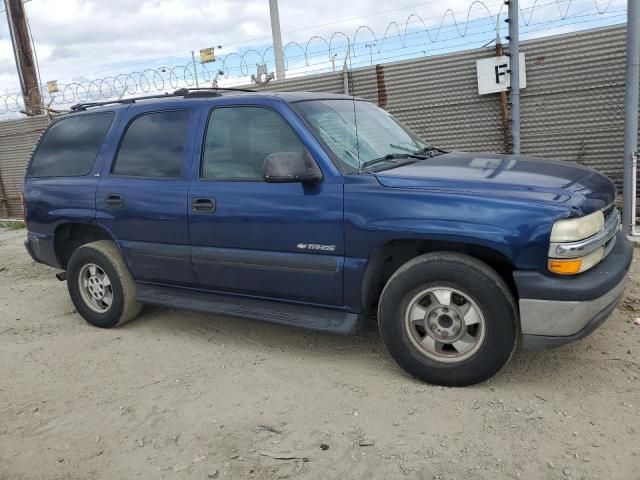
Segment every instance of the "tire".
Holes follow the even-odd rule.
[[[381,336],[390,354],[401,367],[413,376],[432,384],[447,386],[467,386],[481,382],[493,376],[509,361],[515,350],[519,336],[518,315],[514,300],[507,285],[495,271],[474,257],[457,253],[437,252],[419,256],[402,265],[391,277],[382,292],[379,304],[378,319]]]
[[[80,246],[74,251],[67,265],[67,285],[71,299],[77,310],[88,323],[101,328],[110,328],[118,326],[136,317],[143,306],[136,300],[137,286],[115,244],[110,241],[102,240]]]

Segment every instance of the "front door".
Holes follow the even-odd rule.
[[[111,164],[106,168],[98,185],[96,201],[98,223],[103,225],[113,233],[132,273],[136,280],[163,284],[188,285],[195,283],[195,275],[190,260],[187,199],[189,184],[186,165],[192,154],[192,143],[188,138],[193,138],[197,114],[185,109],[157,111],[149,111],[150,106],[134,105],[128,110],[136,114],[130,122],[119,126],[118,137],[124,132],[120,146]]]
[[[216,107],[209,113],[203,145],[198,178],[193,181],[189,193],[192,260],[199,283],[211,290],[269,298],[342,306],[343,228],[343,211],[342,184],[335,178],[326,178],[312,186],[299,183],[267,183],[263,181],[263,163],[266,156],[276,152],[305,152],[306,147],[281,114],[270,108],[238,105]]]

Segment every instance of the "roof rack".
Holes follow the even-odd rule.
[[[89,108],[117,104],[129,104],[141,100],[155,99],[173,97],[181,97],[185,98],[192,97],[198,97],[221,96],[219,91],[244,92],[255,92],[255,90],[236,88],[208,87],[203,87],[199,88],[183,88],[176,90],[172,93],[168,93],[130,98],[121,99],[98,102],[89,102],[76,104],[70,107],[71,112],[83,111]]]
[[[198,87],[194,88],[181,88],[175,91],[174,90],[174,95],[193,96],[195,93],[197,97],[201,93],[212,92],[209,94],[214,94],[219,91],[242,92],[256,92],[256,90],[237,88],[227,87],[229,88],[221,87]]]

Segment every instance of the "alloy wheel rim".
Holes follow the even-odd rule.
[[[78,275],[78,284],[80,293],[85,304],[92,310],[97,313],[106,313],[111,307],[113,300],[113,289],[109,278],[102,268],[95,264],[90,263],[83,266]]]
[[[404,322],[406,332],[413,345],[424,355],[439,362],[452,363],[464,361],[476,353],[484,341],[486,326],[484,316],[477,304],[468,294],[454,288],[442,286],[436,286],[421,290],[411,298],[405,311]]]

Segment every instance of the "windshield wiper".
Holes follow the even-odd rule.
[[[417,151],[413,152],[414,155],[428,155],[428,158],[438,155],[444,154],[447,153],[446,151],[436,147],[430,146],[428,146],[424,148]]]
[[[394,160],[405,158],[411,158],[415,159],[422,160],[429,158],[423,155],[419,155],[414,153],[396,153],[392,154],[388,154],[384,156],[364,162],[360,167],[360,171],[376,165],[380,163],[389,162],[394,164],[399,163]],[[402,163],[407,163],[406,161]]]

